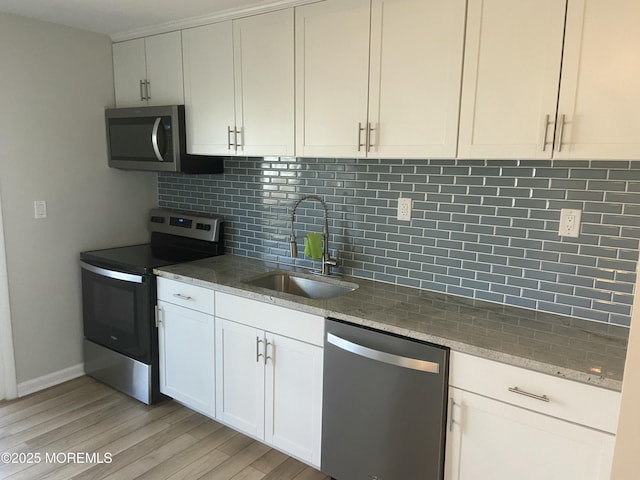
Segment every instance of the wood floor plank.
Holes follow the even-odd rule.
[[[90,478],[101,479],[119,469],[122,465],[126,465],[155,450],[160,447],[163,443],[169,442],[203,422],[206,418],[201,415],[194,412],[193,413],[174,424],[167,424],[165,419],[157,421],[169,426],[161,430],[163,435],[146,435],[138,439],[133,434],[128,441],[124,442],[120,439],[105,447],[105,451],[113,453],[114,462],[97,465],[89,469],[86,473]],[[85,476],[81,477],[71,477],[74,478],[88,478]],[[136,434],[144,429],[135,432]],[[178,411],[178,415],[182,412]]]
[[[266,453],[269,449],[269,447],[259,442],[252,440],[250,444],[246,447],[227,459],[218,466],[212,470],[200,477],[200,480],[228,480]]]
[[[69,423],[51,429],[26,441],[27,446],[33,451],[41,450],[46,446],[62,439],[67,439],[66,445],[72,444],[74,438],[76,443],[80,443],[92,433],[98,434],[110,426],[114,426],[132,419],[141,414],[142,409],[122,398],[114,397],[111,399],[114,403],[105,403],[100,410],[89,409],[85,409],[86,415],[76,419],[70,419]]]
[[[216,468],[229,459],[229,456],[219,450],[215,449],[198,459],[167,478],[167,480],[192,480],[201,478],[205,474]]]
[[[295,459],[291,458],[287,458],[286,460],[266,475],[264,476],[263,480],[292,480],[304,470],[308,466]]]
[[[199,439],[203,439],[209,436],[220,429],[228,428],[217,422],[213,421],[208,421],[210,422],[206,422],[190,431],[189,434]]]
[[[256,469],[251,466],[248,466],[237,474],[232,477],[231,480],[262,480],[264,476],[264,473]]]
[[[0,479],[5,480],[107,480],[192,480],[200,478],[218,480],[330,480],[324,474],[225,426],[170,400],[151,406],[145,405],[88,377],[81,377],[65,383],[19,399],[0,402],[0,451],[37,455],[43,459],[48,454],[60,454],[52,462],[0,464]],[[96,463],[96,459],[105,461],[106,454],[110,455],[110,463]],[[81,455],[90,462],[78,461]]]
[[[103,480],[119,480],[129,478],[136,479],[150,469],[162,462],[175,456],[178,456],[197,442],[197,439],[187,434],[183,434],[174,439],[159,446],[141,457],[109,475],[102,477]]]
[[[284,462],[288,457],[284,454],[276,450],[272,449],[264,455],[252,463],[251,467],[265,474],[269,473]]]
[[[204,464],[210,463],[209,469],[201,471],[199,476],[221,463],[229,456],[219,451],[214,455],[220,460],[216,463],[211,463],[211,453],[219,446],[239,434],[230,428],[222,426],[216,422],[207,422],[210,424],[215,424],[219,427],[207,437],[199,438],[193,432],[201,427],[198,427],[187,434],[196,438],[197,442],[195,446],[149,469],[143,474],[140,475],[137,480],[163,480],[171,478],[176,478],[176,475],[182,478],[196,478],[196,469],[193,469],[188,472],[183,470],[196,462],[200,461]]]
[[[79,444],[77,448],[81,448],[89,452],[108,453],[112,455],[129,447],[149,436],[161,434],[162,431],[169,428],[169,424],[162,421],[163,414],[160,418],[155,418],[143,415],[117,425],[113,428],[97,434],[92,434],[91,438],[87,441]],[[64,479],[66,480],[91,468],[93,465],[86,465],[71,464],[63,466],[59,469],[51,472],[43,477],[52,480]],[[164,411],[158,412],[164,414]]]
[[[34,424],[40,421],[44,421],[69,407],[69,403],[75,405],[82,402],[85,397],[97,398],[112,393],[105,386],[98,384],[89,384],[83,389],[81,394],[74,390],[53,398],[48,399],[43,402],[32,405],[23,410],[18,411],[0,416],[0,428],[6,427],[17,422],[25,424]]]
[[[113,424],[113,416],[120,414],[124,420],[129,416],[126,408],[123,408],[121,403],[117,402],[102,412],[96,412],[87,406],[88,411],[93,413],[67,424],[43,433],[23,443],[16,443],[24,441],[21,434],[3,439],[3,446],[2,451],[25,454],[39,453],[41,456],[47,452],[71,451],[68,438],[73,438],[74,434],[81,437],[77,443],[92,430],[93,425],[101,420],[105,421],[104,416],[109,416],[108,421]],[[35,474],[35,471],[45,471],[53,468],[43,465],[37,466],[24,463],[11,465],[5,469],[4,476],[28,469],[32,471],[25,478]],[[96,428],[104,430],[105,424]],[[113,398],[122,402],[121,398],[115,397]],[[45,448],[50,444],[51,448]]]
[[[0,418],[18,411],[23,411],[31,406],[39,404],[51,398],[55,398],[73,390],[81,390],[87,385],[97,383],[92,377],[83,376],[64,383],[29,395],[21,398],[5,401],[0,406]]]
[[[294,480],[330,480],[328,476],[321,472],[309,466],[307,466],[301,473],[294,478]]]
[[[243,435],[238,436],[234,437],[217,448],[227,455],[232,456],[236,454],[254,442],[254,440],[248,437]]]

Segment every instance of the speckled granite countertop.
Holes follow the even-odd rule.
[[[357,283],[360,287],[353,292],[328,300],[314,300],[246,285],[243,281],[278,268],[289,271],[293,268],[249,258],[224,255],[194,262],[163,267],[154,271],[157,275],[322,316],[328,316],[390,332],[447,346],[453,350],[549,374],[620,391],[621,389],[628,334],[627,328],[523,309],[358,278],[335,276],[340,280]]]

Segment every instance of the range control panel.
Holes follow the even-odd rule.
[[[151,232],[158,232],[214,242],[218,242],[219,240],[222,218],[214,216],[207,216],[175,211],[166,209],[154,209],[150,211],[149,222],[149,228]]]

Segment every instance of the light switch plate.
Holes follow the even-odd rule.
[[[47,217],[46,205],[46,201],[42,200],[36,200],[38,201],[34,201],[34,218],[37,219],[43,219]]]

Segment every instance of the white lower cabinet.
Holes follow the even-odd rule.
[[[251,300],[216,292],[216,419],[279,449],[316,467],[320,465],[322,375],[323,349],[318,343],[322,341],[323,318]],[[289,336],[301,328],[309,330],[300,339]]]
[[[264,411],[263,407],[264,389],[264,346],[257,342],[264,342],[264,335],[257,329],[235,322],[219,319],[216,331],[217,354],[216,365],[218,383],[220,387],[217,392],[217,406],[216,417],[230,426],[258,438],[264,438]]]
[[[268,367],[265,372],[265,441],[278,448],[319,467],[320,459],[323,353],[323,348],[286,337],[267,333],[266,338]]]
[[[615,440],[615,421],[619,405],[619,393],[480,359],[465,358],[462,365],[456,368],[456,361],[461,355],[452,353],[450,396],[445,469],[445,480],[539,480],[609,480]],[[570,416],[579,414],[572,404],[583,404],[593,417],[593,423],[587,418],[583,424],[575,423],[576,418],[563,418],[561,412],[566,409]],[[466,381],[472,377],[486,380],[487,388],[477,388],[476,380]],[[495,399],[503,396],[504,391],[509,402]],[[494,389],[499,382],[504,382],[504,388]],[[610,431],[593,428],[593,424]],[[538,397],[522,395],[523,391]],[[521,384],[514,383],[517,377]]]
[[[160,391],[189,407],[211,417],[215,414],[214,377],[214,319],[212,315],[158,300],[160,380]]]
[[[191,408],[208,416],[215,415],[214,374],[214,363],[215,333],[213,312],[214,292],[208,289],[160,277],[157,281],[157,314],[159,345],[160,377],[160,391]]]

